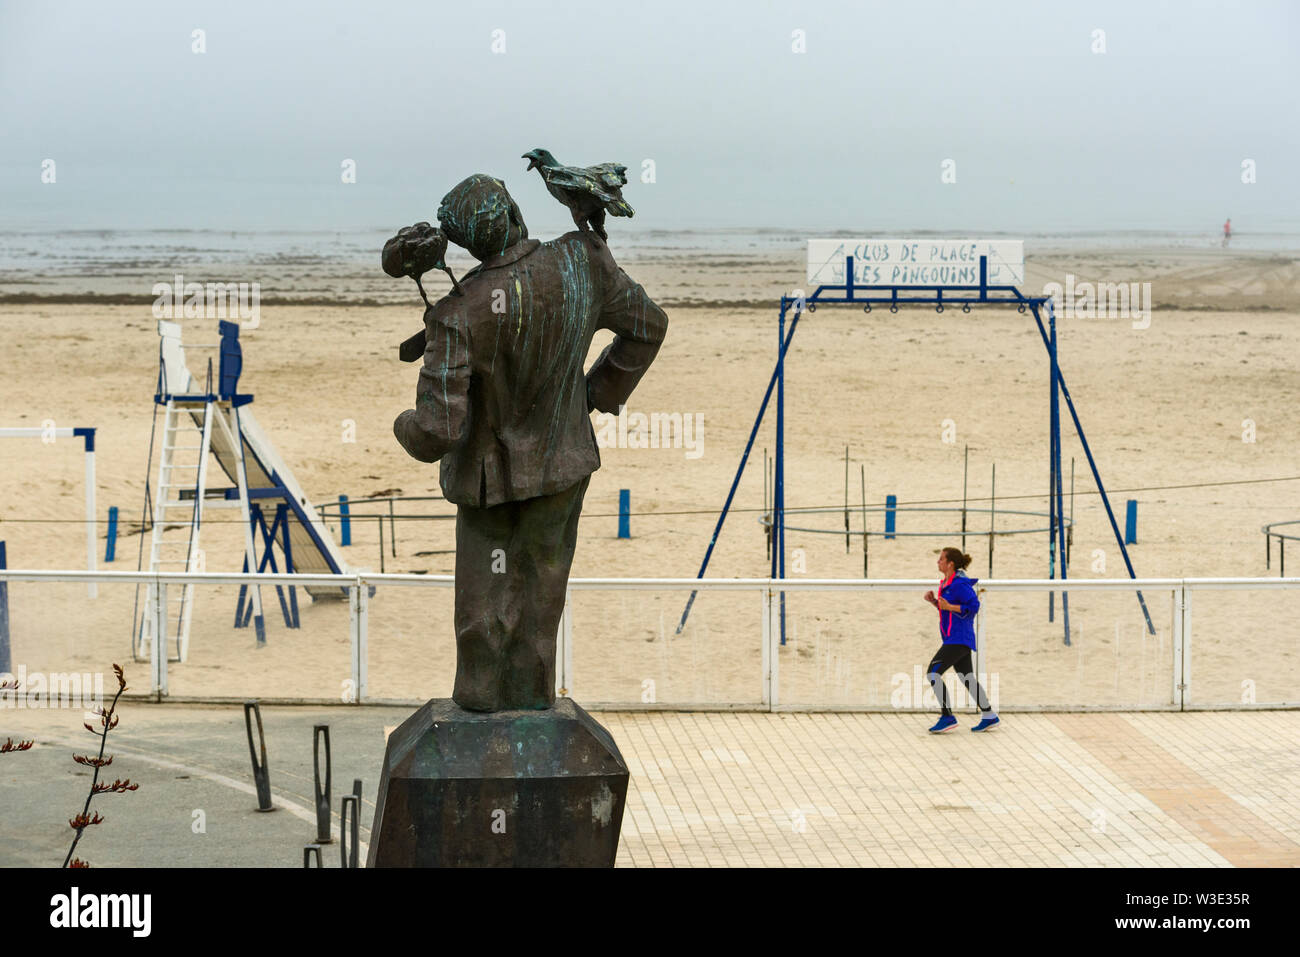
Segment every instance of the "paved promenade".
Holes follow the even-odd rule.
[[[1289,712],[1006,714],[1003,729],[983,736],[969,733],[970,715],[958,731],[931,737],[926,716],[913,714],[598,713],[627,759],[632,775],[618,866],[1037,866],[1300,866],[1300,712]],[[258,814],[241,707],[127,703],[120,705],[121,725],[110,736],[110,778],[128,777],[142,786],[136,793],[95,798],[104,823],[86,833],[77,853],[97,866],[301,866],[302,846],[316,835],[312,787],[312,725],[331,725],[336,836],[338,797],[363,778],[362,842],[368,839],[386,730],[400,723],[411,709],[378,707],[264,707],[271,782],[278,811]],[[38,744],[28,752],[0,756],[0,866],[60,864],[72,834],[66,820],[80,810],[90,779],[70,755],[93,744],[77,711],[2,710],[0,738],[34,738]],[[326,866],[339,866],[338,843],[325,847]]]

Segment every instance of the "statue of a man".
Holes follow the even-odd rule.
[[[545,709],[554,704],[556,643],[583,496],[600,457],[589,416],[592,408],[616,414],[651,364],[666,333],[667,316],[616,263],[606,245],[589,233],[573,231],[545,244],[530,238],[518,208],[500,180],[476,173],[445,195],[437,214],[444,234],[481,262],[462,279],[463,295],[448,295],[426,310],[424,363],[420,373],[415,409],[402,412],[394,422],[394,434],[407,453],[424,463],[441,460],[440,481],[445,498],[457,505],[455,606],[457,668],[453,698],[465,710]],[[583,364],[597,329],[610,329],[616,337],[585,374]]]

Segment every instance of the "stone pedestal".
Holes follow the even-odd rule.
[[[389,735],[367,860],[367,867],[508,866],[554,867],[559,866],[613,867],[630,774],[610,733],[568,698],[559,698],[552,709],[482,713],[466,711],[449,699],[432,699]]]

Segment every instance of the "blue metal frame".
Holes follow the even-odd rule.
[[[164,369],[161,342],[159,348],[159,370],[156,387],[155,404],[164,405],[170,400],[195,401],[202,400],[206,401],[229,400],[236,409],[253,401],[253,395],[237,393],[237,383],[242,370],[242,350],[238,340],[239,324],[226,321],[219,321],[219,330],[221,337],[217,377],[217,392],[212,391],[212,371],[210,359],[208,365],[206,391],[202,393],[169,393],[164,390]],[[93,449],[93,429],[91,433],[88,450]]]
[[[1099,491],[1114,535],[1131,579],[1137,577],[1094,458],[1084,432],[1074,403],[1058,365],[1056,379],[1060,394],[1065,400],[1078,436]],[[1142,593],[1139,589],[1137,597],[1145,618],[1149,634],[1155,635],[1155,629]],[[1046,345],[1053,341],[1044,329],[1038,310],[1034,307],[1033,312],[1041,337]],[[1046,301],[1050,320],[1054,323],[1054,310],[1049,297]],[[1063,502],[1058,494],[1058,514],[1063,515]],[[1053,350],[1052,358],[1055,365],[1056,356]],[[1059,418],[1056,427],[1059,434]],[[1052,345],[1047,346],[1052,352]]]
[[[159,367],[155,397],[155,404],[164,405],[171,399],[208,402],[229,401],[235,410],[235,429],[240,447],[237,451],[254,460],[262,472],[270,476],[273,484],[267,487],[247,487],[250,504],[250,520],[255,532],[260,526],[265,552],[258,562],[258,574],[266,570],[268,563],[274,572],[277,566],[271,552],[278,528],[283,527],[282,547],[286,572],[294,571],[290,535],[291,517],[303,527],[334,575],[343,572],[310,521],[303,507],[284,485],[279,473],[261,460],[245,441],[238,409],[252,402],[254,394],[238,393],[238,381],[242,371],[242,348],[239,342],[239,323],[219,321],[220,342],[217,369],[208,361],[204,391],[196,393],[170,393],[164,391],[164,371],[161,343],[159,347]],[[286,627],[299,628],[299,616],[296,589],[290,585],[287,604],[281,586],[276,587]],[[236,609],[236,627],[247,627],[252,611],[251,600],[245,612],[247,585],[241,585]],[[260,505],[253,503],[259,499],[278,499],[275,519],[268,530]],[[226,500],[236,500],[240,496],[237,486],[220,490]],[[94,429],[78,429],[77,434],[85,434],[88,450],[93,450]],[[263,621],[259,616],[256,626],[258,644],[265,644]],[[194,522],[198,521],[199,504],[196,500]],[[246,555],[242,566],[247,572],[249,563]]]
[[[784,429],[784,361],[803,311],[815,312],[819,304],[856,304],[869,314],[875,304],[888,305],[893,314],[903,305],[933,305],[940,314],[949,306],[959,306],[969,314],[972,305],[1015,305],[1020,313],[1032,312],[1048,354],[1050,400],[1049,497],[1051,516],[1049,527],[1049,577],[1066,579],[1066,529],[1061,468],[1061,431],[1060,398],[1064,398],[1094,477],[1130,578],[1136,575],[1072,399],[1059,367],[1054,309],[1049,296],[1026,296],[1013,285],[988,285],[987,256],[980,256],[978,285],[861,285],[854,282],[853,256],[846,257],[844,284],[821,284],[809,297],[782,296],[778,312],[778,359],[697,576],[703,579],[773,392],[777,394],[772,534],[771,579],[785,578]],[[1062,610],[1065,644],[1070,644],[1068,593],[1062,590]],[[698,592],[692,590],[675,633],[683,631]],[[780,643],[786,642],[785,592],[780,593]],[[1136,592],[1150,635],[1156,632],[1140,589]],[[1046,307],[1051,334],[1044,327],[1040,311]],[[786,315],[793,308],[793,315],[786,333]],[[1049,621],[1055,609],[1049,605]]]
[[[255,534],[260,530],[263,543],[263,553],[256,569],[257,574],[263,574],[269,565],[271,573],[278,573],[273,547],[277,542],[277,532],[283,529],[283,539],[280,544],[285,557],[285,573],[293,573],[294,569],[289,531],[288,511],[284,502],[278,502],[276,506],[275,518],[268,529],[260,504],[250,504],[250,523]],[[277,584],[275,588],[286,626],[297,629],[300,625],[299,613],[295,586],[288,585],[288,602],[286,602],[283,586]],[[235,628],[247,627],[253,612],[253,602],[249,600],[245,611],[245,604],[248,584],[240,585],[235,620]],[[247,573],[249,563],[246,555],[241,569]],[[264,631],[259,638],[259,644],[265,644]]]

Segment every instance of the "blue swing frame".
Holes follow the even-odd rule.
[[[735,475],[696,578],[703,579],[774,389],[776,393],[776,429],[772,520],[771,579],[785,579],[784,432],[784,361],[803,311],[815,312],[819,305],[854,304],[870,314],[873,305],[888,305],[893,314],[903,305],[933,305],[940,314],[948,306],[959,306],[966,313],[975,305],[1014,305],[1020,313],[1031,312],[1049,357],[1050,423],[1049,474],[1050,507],[1049,554],[1049,578],[1067,580],[1064,497],[1061,467],[1061,425],[1060,398],[1064,397],[1131,580],[1137,577],[1075,405],[1059,368],[1055,312],[1049,296],[1025,296],[1015,285],[989,285],[987,255],[979,259],[979,281],[977,285],[879,285],[854,283],[853,256],[846,256],[843,284],[821,284],[808,297],[781,296],[778,323],[778,358]],[[1068,592],[1062,588],[1062,613],[1065,645],[1070,645]],[[682,633],[698,591],[691,591],[675,633]],[[780,644],[786,644],[785,591],[780,591]],[[1141,590],[1136,591],[1149,634],[1156,632]],[[793,309],[793,316],[786,332],[786,317]],[[1054,617],[1054,605],[1049,603],[1049,621]],[[1047,312],[1047,326],[1039,310]]]

